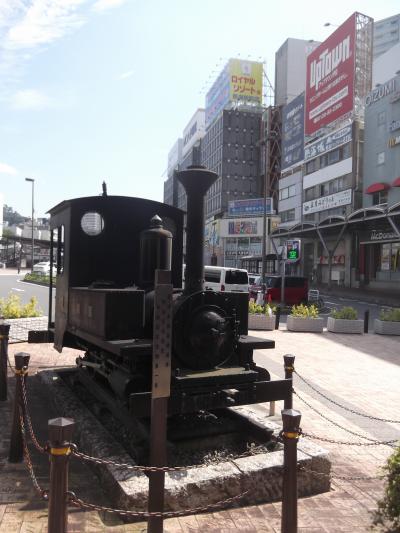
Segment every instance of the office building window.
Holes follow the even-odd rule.
[[[386,121],[386,111],[383,111],[378,113],[378,126],[380,125],[384,125]]]
[[[388,191],[386,190],[382,191],[380,191],[372,195],[372,199],[373,205],[375,205],[386,204],[388,199]]]
[[[281,218],[281,222],[287,222],[294,221],[295,219],[295,209],[289,209],[291,210],[287,210],[280,213]]]

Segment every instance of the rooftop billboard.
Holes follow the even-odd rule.
[[[206,127],[210,124],[225,106],[230,102],[252,102],[258,104],[262,104],[262,96],[263,66],[261,62],[248,61],[240,59],[230,59],[206,95],[205,114]]]
[[[354,103],[355,51],[356,23],[356,13],[352,14],[342,25],[314,50],[310,54],[307,58],[305,131],[306,135],[311,135],[323,127],[352,112]]]
[[[293,100],[282,109],[282,151],[281,170],[284,170],[302,161],[304,157],[304,93],[302,93]]]

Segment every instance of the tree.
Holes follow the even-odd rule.
[[[4,222],[8,222],[9,225],[16,225],[25,222],[27,219],[21,215],[17,212],[13,210],[14,209],[6,204],[4,204],[3,211],[3,220]]]

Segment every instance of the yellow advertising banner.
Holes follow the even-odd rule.
[[[262,63],[252,61],[248,61],[240,59],[230,59],[229,63],[230,79],[230,100],[245,100],[262,103],[262,95],[263,67]]]

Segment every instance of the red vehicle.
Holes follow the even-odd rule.
[[[285,303],[291,305],[295,305],[308,302],[308,280],[306,277],[292,276],[285,276],[285,288],[284,295]],[[277,302],[281,302],[281,276],[267,275],[265,278],[266,291],[265,296],[266,301]],[[255,280],[254,284],[250,286],[249,290],[250,298],[256,299],[258,292],[262,291],[262,279],[259,275]]]

